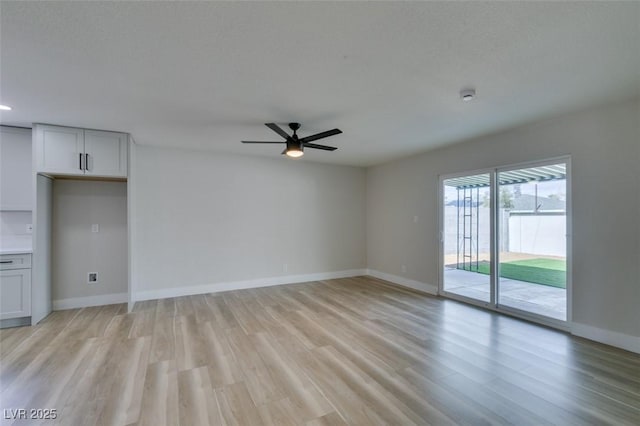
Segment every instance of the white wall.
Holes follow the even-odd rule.
[[[438,282],[438,175],[549,158],[570,154],[572,158],[573,181],[573,295],[573,321],[584,326],[630,336],[640,336],[640,139],[640,100],[636,100],[597,108],[558,117],[490,136],[480,137],[466,142],[405,159],[370,168],[367,173],[367,253],[369,268],[408,279],[434,285]],[[406,265],[408,271],[402,274],[401,265]],[[412,219],[418,215],[417,223]]]
[[[226,284],[241,281],[288,277],[365,268],[365,170],[360,168],[325,165],[304,161],[214,154],[202,152],[141,146],[136,146],[130,178],[136,193],[134,221],[135,239],[133,246],[132,261],[136,266],[133,278],[134,299],[150,298],[227,288]]]
[[[128,273],[127,268],[127,182],[105,182],[56,179],[53,184],[52,247],[52,290],[55,309],[126,301]],[[87,279],[87,272],[98,272],[98,284],[88,285]],[[93,234],[91,224],[99,224],[99,232]]]
[[[51,254],[52,242],[53,190],[53,179],[33,173],[34,186],[38,189],[33,194],[34,217],[32,267],[32,287],[31,291],[32,307],[32,325],[36,324],[48,315],[52,310],[52,258]]]
[[[32,211],[0,211],[0,236],[29,236],[27,229],[27,225],[32,223]]]

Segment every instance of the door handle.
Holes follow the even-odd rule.
[[[85,170],[88,171],[89,169],[89,154],[87,153],[85,153]]]
[[[82,153],[79,153],[79,169],[82,170],[83,170],[82,155]]]

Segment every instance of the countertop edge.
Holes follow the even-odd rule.
[[[0,255],[9,255],[28,254],[32,254],[34,250],[30,249],[0,249]]]

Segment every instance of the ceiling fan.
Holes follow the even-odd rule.
[[[266,123],[265,125],[285,139],[285,141],[242,141],[242,143],[258,143],[275,144],[286,143],[286,149],[281,153],[290,157],[297,158],[304,155],[304,148],[311,148],[329,151],[334,151],[338,148],[329,146],[310,143],[313,141],[342,133],[342,131],[338,129],[334,129],[308,136],[303,138],[299,138],[296,132],[301,127],[300,123],[289,123],[289,128],[293,131],[293,135],[289,135],[275,123]]]

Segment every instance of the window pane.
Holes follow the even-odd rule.
[[[530,168],[498,173],[498,204],[499,208],[498,225],[499,269],[498,292],[498,304],[557,319],[566,320],[566,164],[562,163],[541,167]]]
[[[490,281],[490,264],[491,260],[490,241],[490,174],[478,174],[444,180],[444,205],[443,209],[444,233],[444,258],[443,287],[445,291],[485,302],[489,302],[491,298]]]

